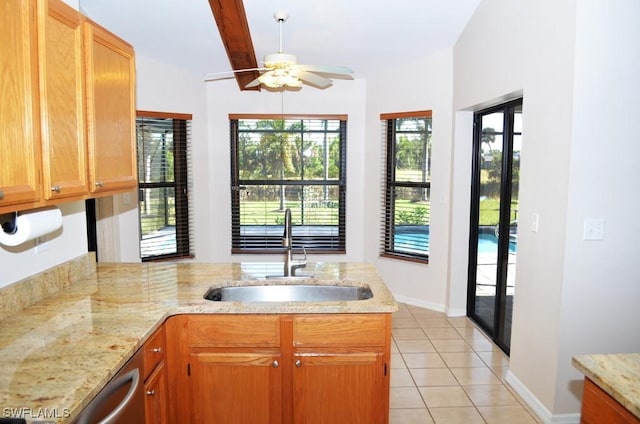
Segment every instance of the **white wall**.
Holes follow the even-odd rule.
[[[137,87],[136,110],[192,114],[192,125],[191,129],[193,156],[193,184],[195,193],[205,193],[209,185],[208,170],[210,166],[208,162],[207,115],[204,77],[170,64],[163,63],[141,55],[136,55],[136,77]],[[122,195],[114,196],[114,208],[117,214],[116,235],[119,239],[120,250],[118,256],[114,260],[120,262],[139,262],[139,214],[136,201],[137,193],[133,192],[132,204],[125,204]],[[190,196],[189,200],[196,225],[194,237],[196,260],[211,260],[208,253],[210,222],[207,218],[209,204],[208,199],[199,196]]]
[[[640,253],[638,238],[640,234],[640,200],[637,186],[640,176],[637,116],[639,116],[640,74],[640,3],[635,0],[617,0],[613,2],[594,0],[579,0],[577,10],[574,93],[573,138],[571,158],[562,300],[560,322],[559,368],[556,383],[555,410],[560,413],[575,411],[577,404],[575,397],[566,387],[579,388],[582,375],[567,364],[573,355],[582,353],[640,352],[640,320],[637,316],[640,287],[637,275],[637,264]],[[584,219],[605,219],[604,241],[583,241]]]
[[[417,55],[398,66],[382,69],[367,80],[366,105],[366,129],[367,133],[366,166],[366,177],[369,187],[365,196],[367,207],[365,217],[365,242],[366,260],[375,264],[379,272],[398,300],[439,310],[444,312],[447,294],[449,235],[450,170],[452,155],[452,145],[451,141],[452,119],[453,49],[445,49],[429,55]],[[422,264],[379,257],[381,226],[381,166],[383,141],[380,113],[416,111],[417,110],[433,110],[431,206],[430,239],[430,264]],[[454,312],[458,314],[464,312],[459,310]]]
[[[62,211],[63,223],[62,228],[46,236],[47,249],[36,252],[34,240],[15,247],[0,245],[0,288],[7,285],[43,271],[56,265],[87,253],[86,221],[84,203],[82,201],[59,205],[59,209]]]
[[[483,0],[455,46],[454,85],[454,111],[474,110],[521,93],[523,97],[523,143],[521,161],[519,215],[522,223],[518,241],[519,246],[509,380],[547,422],[560,419],[575,420],[580,404],[580,374],[571,367],[571,356],[579,353],[639,350],[640,341],[629,334],[639,334],[640,324],[632,316],[633,305],[640,296],[640,288],[632,282],[632,264],[639,251],[629,234],[639,234],[635,212],[639,205],[632,182],[638,178],[632,160],[639,154],[631,123],[637,111],[638,69],[638,4],[631,0],[608,3],[595,0],[543,1]],[[584,218],[602,218],[606,220],[606,241],[586,242],[581,239]],[[456,152],[454,173],[465,172],[470,152],[457,147],[468,137],[466,125],[456,123]],[[468,205],[454,204],[452,228],[468,226]],[[463,257],[468,247],[463,237],[453,237],[451,258]],[[533,213],[540,214],[539,230],[536,234],[528,229]],[[457,112],[456,118],[468,120],[467,112]],[[460,282],[451,280],[450,287],[461,286]],[[452,300],[461,297],[453,293]]]
[[[564,250],[564,239],[569,175],[568,168],[571,145],[571,126],[573,83],[573,56],[575,33],[575,1],[548,1],[536,2],[505,0],[485,0],[479,6],[455,47],[454,110],[477,109],[504,99],[512,93],[523,93],[523,144],[521,156],[519,217],[525,223],[519,233],[518,254],[510,365],[511,375],[546,409],[543,414],[554,411],[555,383],[557,367],[571,364],[558,364],[559,329]],[[535,233],[526,230],[528,221],[534,212],[539,214],[539,232]],[[467,254],[468,243],[457,243],[452,250],[452,256]],[[460,226],[468,226],[468,205],[466,205],[466,222],[458,222]],[[468,162],[469,158],[455,158]]]

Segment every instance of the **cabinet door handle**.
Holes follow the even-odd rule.
[[[51,187],[51,191],[58,193],[62,192],[61,191],[61,189],[59,185],[55,185]]]
[[[274,368],[278,368],[279,364],[277,360],[274,360],[272,363],[272,367]]]
[[[147,393],[146,394],[150,396],[154,396],[155,394],[155,390],[149,390],[145,392]]]
[[[296,360],[295,362],[295,366],[298,368],[299,368],[303,365],[302,364],[301,360]]]
[[[151,352],[155,353],[159,353],[163,350],[159,347],[155,347],[157,348],[153,348],[152,347]]]
[[[4,198],[4,193],[1,189],[0,191],[0,200],[3,200]]]
[[[103,187],[103,185],[104,185],[102,181],[96,181],[95,184],[95,186],[99,188]]]

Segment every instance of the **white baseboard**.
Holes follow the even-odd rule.
[[[444,312],[449,317],[462,317],[466,316],[466,309],[446,309],[444,305],[425,301],[421,299],[419,299],[398,295],[394,295],[394,298],[399,302],[432,310],[439,312]]]
[[[410,305],[424,308],[439,312],[445,312],[445,308],[444,305],[425,301],[421,299],[419,299],[393,294],[396,301]]]
[[[466,308],[452,308],[446,310],[446,313],[448,317],[464,317],[468,314]]]
[[[515,390],[522,399],[542,421],[545,424],[580,424],[580,414],[552,414],[509,369],[507,371],[505,378],[507,383]]]

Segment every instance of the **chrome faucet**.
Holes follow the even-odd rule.
[[[288,207],[285,211],[284,227],[284,231],[282,243],[284,248],[286,249],[284,265],[284,276],[286,277],[295,276],[295,270],[306,266],[306,252],[303,247],[304,259],[292,259],[292,234],[291,211]]]

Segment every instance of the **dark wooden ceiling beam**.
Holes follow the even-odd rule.
[[[208,0],[232,68],[234,70],[250,69],[258,67],[254,49],[242,0]],[[260,86],[249,88],[244,88],[248,83],[252,81],[260,75],[258,70],[238,73],[235,73],[235,77],[241,90],[259,90]]]

